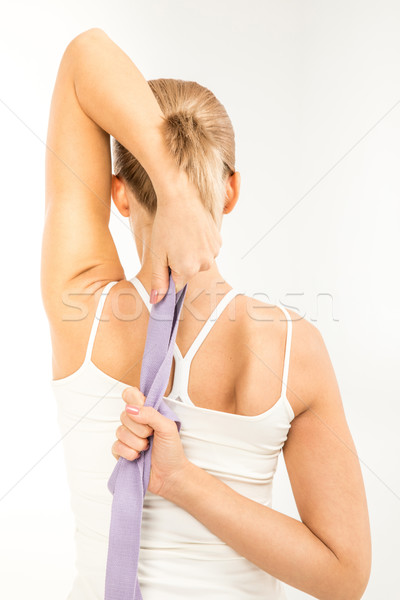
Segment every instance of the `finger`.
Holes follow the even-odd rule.
[[[146,450],[149,446],[149,440],[146,438],[139,437],[134,434],[128,429],[123,425],[121,425],[117,428],[116,433],[117,439],[128,447],[138,452]]]
[[[161,434],[169,435],[177,431],[177,427],[176,422],[168,418],[163,415],[157,410],[150,406],[144,406],[139,409],[139,415],[132,415],[132,419],[137,423],[146,424],[153,428],[154,432]]]
[[[171,275],[175,285],[176,292],[178,292],[185,286],[188,281],[198,273],[199,269],[196,265],[194,261],[187,265],[182,265],[179,270],[179,272],[175,271],[171,268]]]
[[[128,447],[124,444],[118,440],[112,445],[112,453],[114,457],[118,459],[120,457],[126,458],[126,459],[131,461],[137,459],[141,453],[134,450]]]
[[[152,269],[151,286],[150,303],[155,304],[159,302],[164,297],[167,292],[169,288],[169,275],[167,257],[165,257],[165,260],[160,260],[155,253],[152,256]]]
[[[129,405],[137,406],[139,407],[144,405],[146,397],[144,395],[140,390],[140,389],[134,386],[132,386],[123,390],[122,395],[123,400]]]
[[[144,424],[136,423],[126,411],[123,411],[120,416],[121,423],[128,429],[133,433],[139,437],[146,438],[153,435],[154,430],[149,426]]]
[[[186,283],[185,277],[177,273],[171,269],[171,275],[175,285],[175,292],[177,293],[183,288]]]

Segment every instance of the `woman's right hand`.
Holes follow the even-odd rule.
[[[137,459],[141,451],[146,450],[149,446],[148,436],[154,433],[148,489],[151,493],[159,495],[168,494],[168,490],[172,488],[177,477],[181,477],[191,465],[185,454],[178,429],[174,421],[161,414],[151,406],[145,406],[145,395],[136,387],[129,387],[124,390],[122,394],[123,399],[127,404],[125,415],[121,414],[122,425],[117,430],[118,441],[113,444],[113,455],[118,459],[120,455],[131,461]]]
[[[131,461],[137,459],[142,451],[146,450],[149,446],[149,441],[147,438],[153,434],[154,430],[150,426],[134,422],[124,409],[120,416],[121,424],[117,429],[116,434],[117,439],[112,446],[112,453],[116,460],[122,457]],[[145,397],[141,393],[135,394],[135,406],[144,406]]]

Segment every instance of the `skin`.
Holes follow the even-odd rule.
[[[138,276],[147,290],[165,285],[165,269],[171,260],[178,290],[186,280],[188,285],[176,342],[184,355],[216,303],[230,288],[212,260],[219,250],[219,232],[202,209],[196,191],[168,157],[157,130],[160,117],[147,84],[135,65],[100,29],[92,29],[72,40],[62,58],[51,104],[46,161],[46,209],[42,261],[42,293],[52,336],[54,380],[70,375],[82,365],[99,295],[109,281],[118,281],[107,296],[91,359],[100,370],[127,385],[122,397],[128,407],[139,407],[139,415],[123,410],[111,453],[133,460],[148,447],[148,436],[154,435],[149,490],[181,506],[235,550],[272,575],[314,597],[329,600],[352,600],[361,598],[371,573],[371,546],[368,510],[361,470],[354,443],[346,421],[338,384],[326,346],[317,328],[291,310],[293,334],[287,395],[295,416],[282,452],[301,521],[246,498],[186,458],[175,423],[143,404],[145,399],[139,390],[140,368],[149,316],[133,285],[126,279],[109,230],[110,195],[120,213],[129,219],[141,266]],[[235,300],[235,319],[225,310],[193,360],[188,394],[198,407],[254,416],[268,410],[279,399],[287,326],[278,308],[240,294]],[[123,180],[111,175],[109,134],[113,135],[141,160],[157,191],[158,210],[153,218],[140,206]],[[240,173],[227,177],[225,215],[234,208],[240,192]],[[165,395],[172,389],[173,368]],[[217,361],[223,347],[227,360]]]

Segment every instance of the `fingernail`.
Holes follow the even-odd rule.
[[[127,412],[134,415],[138,415],[139,413],[139,408],[128,406],[126,408],[126,412]]]
[[[150,303],[155,303],[157,298],[158,292],[157,290],[151,290],[150,299]]]

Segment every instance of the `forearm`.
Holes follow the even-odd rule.
[[[162,120],[162,112],[146,80],[130,58],[100,29],[91,29],[74,38],[66,50],[67,59],[72,62],[72,76],[78,101],[87,115],[106,132],[114,137],[130,151],[140,162],[148,174],[156,190],[179,179],[180,171],[173,158],[167,149],[160,131]]]
[[[349,571],[340,562],[332,551],[301,522],[286,515],[243,496],[201,468],[189,463],[185,476],[175,480],[162,495],[188,512],[207,527],[213,533],[235,550],[263,570],[286,583],[322,600],[350,600],[357,597]]]

